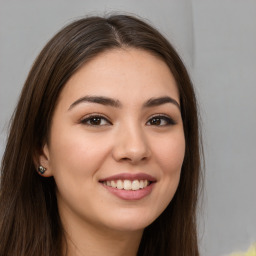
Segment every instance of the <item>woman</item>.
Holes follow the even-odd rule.
[[[78,20],[65,27],[51,39],[41,52],[30,71],[14,115],[2,164],[0,211],[0,255],[24,256],[67,255],[187,255],[199,255],[198,250],[196,224],[196,211],[200,174],[200,163],[198,122],[196,101],[192,85],[184,65],[171,45],[159,32],[139,19],[123,15],[106,18],[92,17]]]

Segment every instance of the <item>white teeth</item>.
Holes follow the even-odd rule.
[[[140,182],[138,180],[134,180],[132,183],[132,190],[136,190],[140,189]]]
[[[115,181],[111,181],[111,185],[110,186],[114,188],[117,188],[117,185]]]
[[[124,189],[127,190],[131,190],[132,186],[132,184],[130,180],[124,180],[123,185],[124,183]]]
[[[119,189],[123,189],[123,181],[119,180],[117,182],[117,188]]]
[[[130,190],[136,191],[137,190],[142,189],[146,187],[150,184],[149,181],[145,180],[132,180],[134,181],[128,180],[119,180],[115,181],[113,180],[111,181],[104,181],[103,184],[108,186],[111,187],[119,189]]]

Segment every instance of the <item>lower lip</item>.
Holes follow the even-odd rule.
[[[104,187],[110,192],[116,196],[124,200],[139,200],[147,196],[151,193],[152,189],[153,189],[154,183],[152,183],[146,187],[142,189],[136,190],[127,190],[114,188],[103,184]]]

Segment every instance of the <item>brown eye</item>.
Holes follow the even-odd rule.
[[[150,120],[150,124],[153,125],[161,125],[161,121],[163,121],[159,118],[154,118]]]
[[[174,120],[169,117],[165,116],[154,116],[156,117],[152,117],[146,124],[148,125],[159,126],[164,126],[173,125],[175,124]]]
[[[82,120],[81,123],[89,126],[102,126],[111,124],[105,117],[99,116],[91,116],[89,117],[88,117]]]
[[[100,125],[102,120],[103,119],[98,117],[94,117],[92,118],[89,120],[88,120],[91,125]]]

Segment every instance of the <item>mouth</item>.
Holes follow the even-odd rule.
[[[157,181],[155,178],[147,174],[141,173],[137,174],[123,173],[124,174],[120,174],[109,177],[99,180],[99,181],[108,191],[122,199],[127,200],[138,200],[143,198],[150,194],[152,190],[154,185]]]
[[[122,180],[118,179],[120,180],[113,180],[103,181],[102,183],[107,186],[110,187],[115,188],[121,190],[127,190],[127,191],[131,190],[135,191],[146,188],[148,186],[153,182],[146,180],[130,180],[124,179],[126,180]]]

